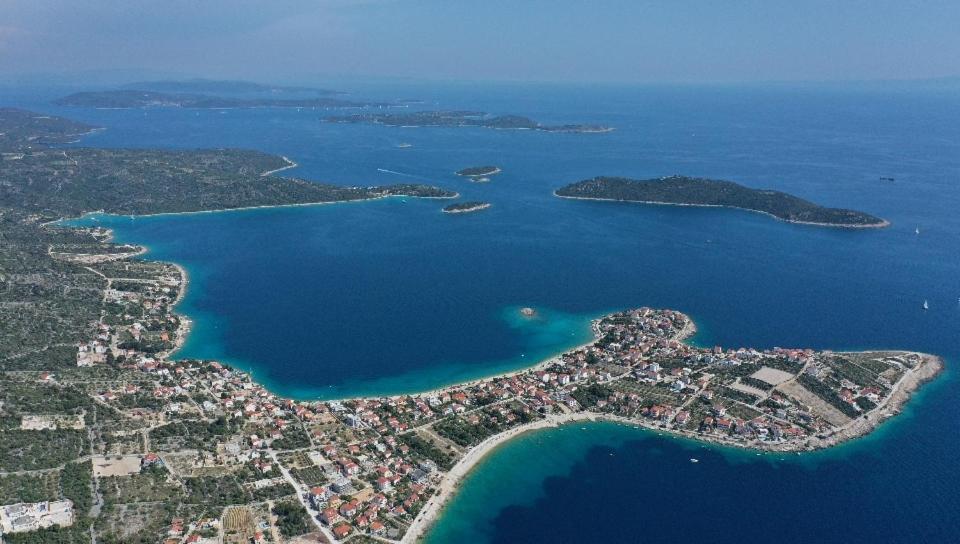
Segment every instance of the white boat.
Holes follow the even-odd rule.
[[[698,459],[694,458],[690,458],[690,462],[693,463],[698,463],[699,461]]]
[[[923,307],[924,310],[928,310],[929,309],[929,305],[927,300],[925,300],[922,307]]]
[[[916,227],[915,230],[915,234],[919,235],[920,234],[920,230],[919,227]]]

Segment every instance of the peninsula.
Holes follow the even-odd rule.
[[[577,124],[545,125],[526,117],[514,115],[504,115],[492,116],[483,112],[471,111],[448,111],[424,111],[405,113],[364,113],[342,116],[327,116],[323,121],[333,123],[369,123],[395,127],[479,127],[506,130],[532,130],[562,133],[599,133],[612,131],[613,128],[600,125]]]
[[[488,208],[492,205],[488,202],[474,201],[465,202],[450,204],[442,209],[443,212],[453,214],[474,212]]]
[[[889,221],[855,210],[824,207],[792,195],[778,191],[749,188],[733,182],[683,176],[670,176],[656,179],[637,180],[618,177],[598,177],[567,185],[555,191],[556,196],[567,198],[689,206],[734,208],[763,213],[788,222],[820,226],[855,228],[873,228],[889,226]]]
[[[580,420],[605,419],[673,435],[762,451],[801,451],[824,448],[869,432],[906,403],[911,393],[943,368],[937,356],[899,351],[845,353],[807,349],[702,348],[684,342],[697,330],[688,315],[669,309],[637,308],[602,316],[592,323],[593,341],[526,369],[417,394],[320,402],[280,398],[237,369],[216,361],[176,360],[172,355],[189,332],[189,320],[174,311],[188,284],[179,265],[143,260],[143,248],[110,243],[110,231],[100,228],[63,228],[48,220],[99,209],[109,213],[155,213],[263,204],[344,193],[311,192],[298,183],[259,174],[286,165],[282,158],[247,152],[160,152],[103,150],[59,149],[35,144],[44,137],[85,128],[20,113],[0,116],[0,132],[22,135],[20,140],[5,144],[0,199],[0,278],[3,282],[0,337],[0,508],[6,542],[170,542],[288,540],[302,536],[334,542],[413,542],[423,535],[469,469],[500,443],[528,430]],[[132,189],[115,179],[133,180]]]

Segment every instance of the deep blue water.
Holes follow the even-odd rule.
[[[8,101],[108,126],[83,143],[102,146],[247,147],[287,155],[301,165],[285,174],[346,184],[381,184],[413,180],[378,168],[404,173],[494,204],[485,212],[450,217],[439,212],[442,202],[413,199],[168,217],[98,219],[116,228],[119,240],[147,244],[152,257],[180,262],[191,272],[191,287],[181,309],[198,322],[182,356],[221,358],[248,369],[278,392],[309,398],[418,390],[521,366],[584,340],[586,321],[610,310],[640,305],[673,307],[691,314],[701,327],[698,342],[730,346],[917,349],[960,360],[960,101],[956,94],[848,92],[841,89],[659,88],[590,88],[535,86],[461,85],[363,89],[374,98],[421,96],[432,106],[529,115],[545,123],[588,122],[614,125],[614,133],[588,135],[460,129],[410,129],[317,123],[320,112],[263,110],[218,112],[61,110],[41,101],[42,95],[7,90]],[[684,445],[629,430],[537,433],[549,449],[511,443],[477,471],[438,529],[436,541],[459,541],[476,530],[477,541],[566,540],[570,541],[651,540],[757,541],[768,535],[789,541],[886,539],[944,541],[946,521],[959,512],[950,490],[960,483],[955,461],[960,450],[956,381],[948,375],[904,417],[884,427],[878,435],[809,461],[759,462],[716,450],[705,451],[694,473]],[[749,212],[566,201],[550,196],[555,187],[599,174],[650,177],[676,173],[721,178],[790,192],[827,205],[856,208],[891,220],[888,229],[858,231],[791,225]],[[496,163],[505,170],[489,184],[473,185],[451,174],[460,167]],[[542,320],[517,319],[518,306],[540,307]],[[482,515],[468,506],[484,495]],[[449,528],[467,522],[469,534]],[[548,449],[564,455],[525,454]],[[597,504],[605,489],[613,500]]]

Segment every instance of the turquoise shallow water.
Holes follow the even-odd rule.
[[[955,465],[942,455],[951,455],[956,445],[945,439],[931,413],[945,408],[948,388],[956,388],[956,372],[951,372],[922,391],[905,413],[887,422],[870,436],[824,451],[801,454],[768,454],[704,445],[691,440],[661,437],[654,432],[612,423],[582,423],[524,434],[496,449],[471,472],[426,538],[426,543],[469,542],[667,542],[696,540],[710,542],[769,542],[771,538],[785,542],[947,542],[955,540],[954,527],[941,522],[960,508],[955,492]],[[922,467],[908,462],[924,458]]]
[[[590,88],[531,86],[416,85],[400,90],[364,89],[369,96],[423,96],[432,104],[530,115],[544,122],[601,122],[617,127],[612,134],[590,135],[320,124],[318,112],[264,110],[227,112],[66,110],[35,102],[37,94],[21,94],[20,104],[108,126],[87,140],[90,145],[190,147],[240,146],[281,153],[301,164],[287,174],[347,184],[428,181],[494,204],[488,211],[451,217],[438,212],[443,203],[412,199],[155,218],[98,218],[115,228],[119,240],[147,244],[153,258],[177,261],[191,271],[192,285],[181,309],[197,321],[183,356],[221,358],[248,369],[277,392],[307,398],[412,391],[515,368],[583,341],[588,320],[611,310],[641,305],[677,308],[694,316],[701,330],[697,342],[727,346],[915,349],[960,360],[960,98],[951,94],[855,92],[825,89],[669,88]],[[950,541],[945,520],[956,516],[956,460],[960,445],[957,381],[951,373],[931,387],[929,395],[873,436],[819,456],[778,462],[714,450],[703,451],[693,473],[689,445],[620,427],[538,433],[506,446],[474,473],[431,540],[437,542],[480,541],[760,541],[771,536],[788,541]],[[853,207],[892,220],[888,229],[859,231],[788,225],[750,212],[567,201],[550,196],[559,185],[600,174],[648,177],[677,173],[717,177],[791,192],[827,205]],[[505,171],[488,184],[471,184],[451,173],[467,165],[498,163]],[[517,307],[541,308],[544,321],[517,321]]]

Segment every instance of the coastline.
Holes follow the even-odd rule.
[[[464,173],[463,174],[464,170],[462,170],[455,172],[455,175],[462,177],[471,178],[487,177],[495,175],[501,173],[502,169],[499,167],[495,167],[488,171],[482,173],[472,174]]]
[[[445,474],[438,487],[438,491],[425,505],[399,542],[412,544],[421,540],[439,517],[446,505],[459,489],[461,483],[482,460],[501,445],[523,434],[545,428],[554,428],[579,421],[598,421],[600,415],[589,412],[579,412],[561,415],[549,415],[537,421],[513,428],[487,438],[472,448]]]
[[[501,445],[525,433],[548,428],[554,428],[581,421],[607,421],[678,438],[686,438],[715,446],[730,447],[760,452],[808,452],[826,449],[869,434],[887,420],[901,412],[903,407],[917,389],[937,377],[943,370],[943,361],[940,357],[924,353],[899,351],[895,353],[916,353],[922,357],[922,364],[903,375],[889,396],[865,417],[857,418],[824,439],[818,439],[802,447],[792,443],[768,445],[762,448],[752,444],[729,440],[717,436],[665,428],[650,424],[646,421],[609,414],[585,411],[558,415],[547,415],[543,419],[513,428],[487,438],[472,448],[442,478],[437,492],[427,503],[401,539],[401,543],[412,544],[422,540],[442,514],[445,507],[456,494],[462,482],[482,460]]]
[[[459,490],[462,482],[480,462],[501,445],[525,433],[582,421],[609,421],[675,438],[691,439],[703,444],[761,452],[798,452],[825,449],[869,434],[889,418],[901,412],[904,405],[919,387],[935,378],[943,370],[943,360],[936,356],[901,350],[883,350],[893,353],[916,353],[921,356],[921,363],[904,373],[886,399],[865,417],[857,418],[823,438],[815,437],[803,443],[779,443],[738,441],[722,435],[703,434],[697,431],[668,429],[648,420],[630,418],[587,410],[559,415],[552,414],[533,422],[515,427],[487,438],[471,448],[440,480],[435,494],[430,498],[399,541],[405,543],[417,542],[425,536]],[[564,353],[592,346],[599,338],[599,318],[590,321],[593,338],[581,345],[566,349],[531,366],[463,382],[458,382],[418,393],[387,396],[349,397],[340,400],[376,399],[429,396],[439,392],[465,388],[494,379],[514,376],[549,367]],[[193,323],[183,313],[176,313],[181,320],[175,347],[160,356],[169,360],[182,347]],[[185,298],[190,278],[185,268],[177,263],[169,263],[181,273],[181,282],[177,296],[172,303],[174,307]],[[688,319],[681,330],[671,339],[685,341],[695,334],[697,329],[692,319]],[[191,212],[177,212],[155,215],[173,215],[230,211],[234,209]],[[280,206],[299,206],[337,203],[335,202],[284,205]],[[370,200],[400,195],[387,195],[364,200]],[[867,350],[853,353],[871,352]]]
[[[764,211],[736,206],[709,204],[676,203],[656,201],[627,200],[608,198],[559,195],[555,189],[553,196],[562,199],[629,203],[668,206],[704,208],[720,208],[741,210],[764,215],[786,223],[822,227],[856,229],[884,228],[892,225],[888,220],[882,219],[880,223],[864,224],[845,224],[802,221],[786,219]]]
[[[190,211],[174,212],[164,212],[144,214],[108,214],[100,210],[87,212],[75,218],[61,218],[45,224],[49,224],[67,220],[78,219],[100,213],[122,217],[155,217],[209,214],[262,209],[289,208],[341,204],[365,202],[391,198],[414,198],[426,200],[448,200],[460,198],[459,192],[449,196],[431,196],[387,195],[345,200],[309,202],[301,203],[263,205]]]
[[[450,214],[461,214],[475,212],[490,208],[493,205],[489,203],[484,203],[484,204],[468,208],[456,209],[447,209],[445,208],[441,210],[443,213]]]
[[[179,324],[176,333],[176,339],[174,343],[174,347],[162,355],[164,359],[169,359],[185,345],[187,337],[192,329],[193,322],[185,313],[176,313],[179,320]],[[175,263],[168,263],[176,268],[181,276],[181,282],[177,296],[171,304],[171,308],[175,308],[182,302],[186,295],[189,282],[189,275],[186,269],[182,265]]]

